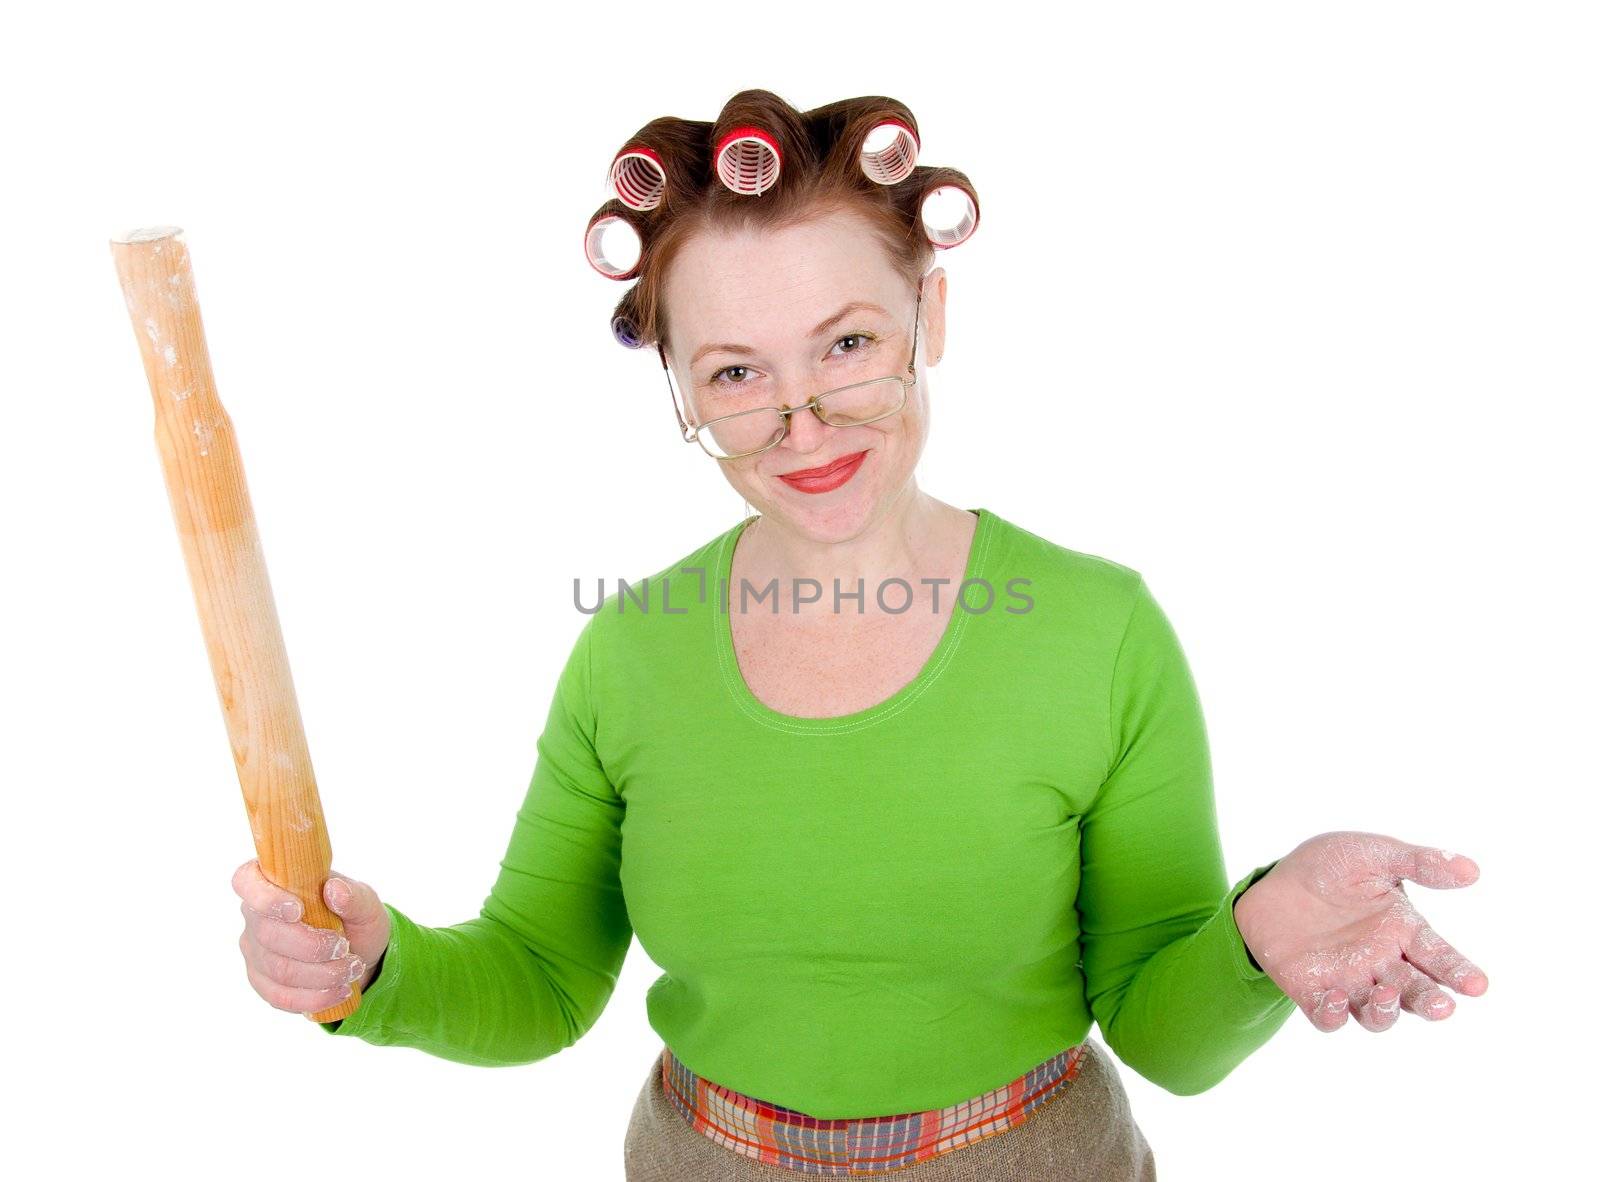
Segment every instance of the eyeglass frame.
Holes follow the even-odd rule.
[[[656,348],[668,381],[669,391],[684,443],[698,443],[705,454],[719,461],[742,459],[772,449],[789,436],[791,415],[811,409],[824,424],[818,404],[831,395],[862,386],[892,380],[901,383],[902,392],[899,404],[893,409],[863,423],[876,422],[900,412],[904,407],[910,391],[917,384],[915,363],[920,331],[920,309],[922,290],[919,283],[914,321],[913,346],[907,368],[908,378],[895,374],[848,384],[814,396],[806,402],[792,408],[759,407],[713,418],[690,429],[678,407],[679,400],[661,342],[657,341]],[[699,437],[700,433],[715,424],[735,417],[771,410],[781,416],[784,430],[762,448],[732,456],[716,456]]]

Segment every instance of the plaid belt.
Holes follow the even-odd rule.
[[[938,1157],[1023,1123],[1077,1075],[1086,1047],[1082,1043],[1064,1050],[1012,1081],[974,1098],[939,1109],[858,1119],[820,1119],[742,1094],[699,1077],[664,1047],[662,1057],[662,1085],[670,1102],[692,1127],[728,1149],[764,1163],[822,1175],[853,1175],[889,1172]]]

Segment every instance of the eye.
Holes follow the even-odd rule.
[[[867,347],[867,343],[875,342],[876,338],[870,334],[862,333],[853,333],[840,338],[836,345],[847,340],[855,340],[864,342],[864,344],[848,351],[852,353],[862,352]]]
[[[712,384],[725,385],[731,385],[746,384],[743,382],[721,381],[721,375],[735,371],[743,371],[747,367],[739,366],[733,366],[719,370],[712,374],[709,380]]]
[[[857,332],[837,338],[834,344],[835,348],[847,341],[862,342],[854,348],[847,349],[846,353],[852,354],[867,351],[878,339],[874,334]],[[749,372],[746,366],[731,366],[715,371],[708,380],[711,385],[725,387],[748,384],[746,380],[725,380],[722,375],[737,372]]]

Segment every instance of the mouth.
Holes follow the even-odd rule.
[[[829,491],[847,482],[854,474],[868,453],[864,450],[837,459],[826,465],[780,474],[779,478],[792,487],[808,493],[817,493]]]

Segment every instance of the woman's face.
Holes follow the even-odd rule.
[[[834,388],[881,376],[906,375],[911,356],[917,296],[889,263],[885,250],[858,214],[839,212],[784,230],[717,231],[694,236],[680,251],[669,270],[665,293],[671,328],[664,347],[691,426],[753,406],[793,407]],[[849,428],[829,426],[810,411],[789,416],[789,433],[780,443],[752,456],[713,462],[742,497],[769,519],[816,541],[838,541],[856,536],[881,519],[911,490],[929,424],[924,359],[943,355],[945,274],[939,267],[924,278],[916,382],[898,414]],[[795,474],[860,455],[844,482],[795,479]],[[837,315],[850,304],[872,305]]]

